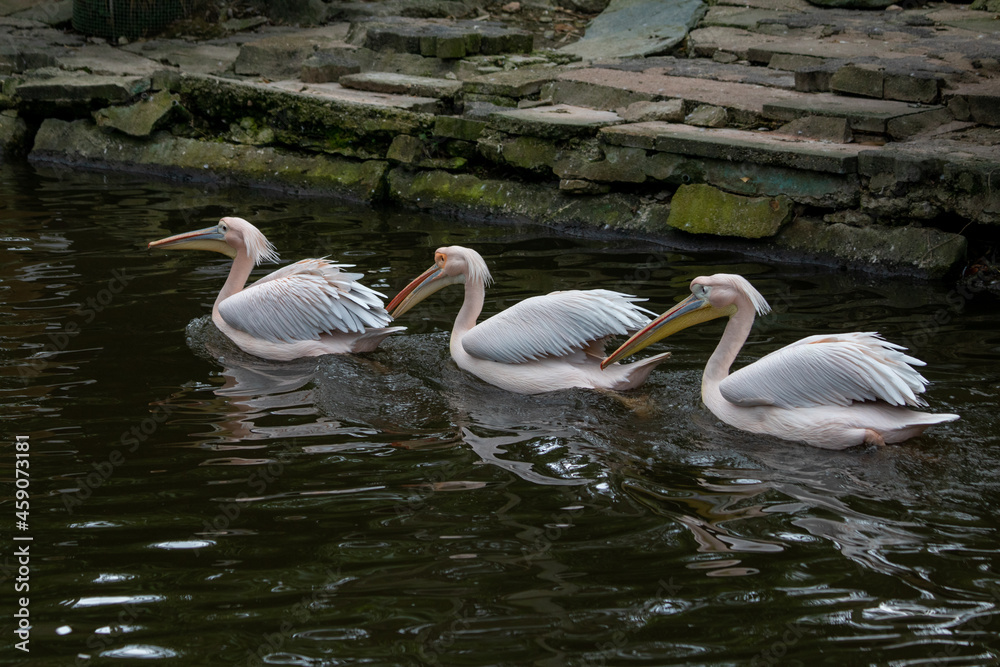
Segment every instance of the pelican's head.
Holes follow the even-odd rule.
[[[199,249],[219,252],[234,259],[242,251],[257,265],[264,261],[278,261],[279,257],[274,247],[258,229],[246,220],[236,217],[224,217],[215,226],[195,231],[180,234],[148,243],[148,248],[181,249]]]
[[[763,296],[744,277],[733,274],[716,274],[696,278],[690,283],[691,295],[655,319],[625,342],[613,353],[602,361],[603,368],[685,328],[720,317],[731,317],[741,308],[753,308],[758,315],[769,312],[770,308]]]
[[[386,308],[393,318],[397,318],[430,295],[451,284],[470,282],[486,285],[493,281],[485,262],[480,254],[474,250],[461,246],[439,247],[435,252],[435,264],[415,279],[394,297]]]

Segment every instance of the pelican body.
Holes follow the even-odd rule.
[[[392,319],[382,305],[383,295],[357,282],[364,275],[341,271],[353,265],[331,263],[323,259],[305,259],[274,271],[245,288],[251,270],[262,261],[278,261],[278,255],[274,247],[258,229],[247,221],[236,217],[225,217],[215,226],[150,242],[148,248],[209,250],[222,253],[234,259],[229,275],[213,306],[212,319],[216,326],[245,352],[266,359],[281,361],[320,355],[372,351],[387,336],[406,327],[387,327]]]
[[[450,353],[458,367],[489,383],[515,393],[532,394],[574,387],[619,390],[632,388],[644,382],[653,368],[669,356],[667,352],[635,364],[613,365],[602,372],[600,363],[605,353],[604,340],[611,335],[625,335],[647,324],[654,313],[636,305],[633,296],[602,289],[562,291],[529,298],[478,324],[478,319],[484,304],[485,288],[492,280],[484,259],[475,251],[461,246],[440,247],[435,253],[435,264],[405,287],[386,307],[396,319],[428,296],[451,284],[464,284],[465,298],[454,324],[450,340]]]
[[[913,367],[925,363],[901,352],[906,348],[883,340],[877,333],[863,332],[811,336],[788,345],[731,374],[729,369],[747,338],[756,315],[771,310],[763,297],[745,278],[730,273],[695,278],[691,284],[692,295],[663,314],[623,344],[603,362],[606,366],[689,326],[720,317],[730,318],[722,338],[704,369],[702,384],[702,401],[719,419],[737,428],[823,448],[839,450],[866,443],[881,444],[900,442],[920,434],[929,426],[958,419],[959,415],[922,413],[905,407],[927,405],[920,395],[928,382]]]

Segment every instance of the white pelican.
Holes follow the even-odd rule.
[[[235,217],[225,217],[215,226],[150,242],[148,248],[212,250],[234,258],[228,278],[214,303],[212,316],[214,324],[244,351],[262,358],[281,361],[326,354],[372,351],[388,335],[406,327],[386,327],[392,320],[382,305],[383,295],[357,282],[364,275],[341,271],[353,265],[331,263],[323,259],[305,259],[272,272],[244,289],[251,270],[262,261],[278,261],[278,255],[274,247],[259,230],[246,220]]]
[[[602,363],[606,366],[688,326],[723,316],[730,317],[722,338],[705,368],[702,383],[702,401],[721,420],[740,429],[756,433],[763,433],[828,449],[843,449],[865,443],[882,444],[899,442],[920,434],[929,426],[958,419],[959,415],[919,413],[902,406],[926,406],[920,395],[928,382],[911,366],[925,363],[901,352],[906,348],[883,340],[877,333],[850,333],[810,336],[773,352],[730,375],[729,369],[747,338],[756,314],[765,314],[771,310],[763,297],[745,278],[730,273],[695,278],[691,284],[692,295],[663,314],[631,338]]]
[[[632,303],[638,298],[608,290],[562,291],[526,299],[477,325],[477,320],[484,304],[485,288],[492,280],[485,261],[476,251],[460,246],[440,247],[435,253],[435,264],[405,287],[386,307],[397,318],[431,294],[446,286],[457,283],[465,283],[465,299],[455,321],[450,341],[450,353],[459,367],[492,384],[512,392],[530,394],[575,387],[620,390],[636,387],[645,381],[652,369],[670,355],[664,353],[635,364],[615,365],[602,372],[600,362],[605,353],[603,340],[612,335],[625,335],[642,327],[651,320],[643,313],[656,314]]]

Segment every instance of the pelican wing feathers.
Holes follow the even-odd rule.
[[[526,299],[476,325],[462,340],[463,347],[471,356],[502,363],[517,364],[549,357],[565,356],[588,348],[596,341],[612,335],[627,335],[650,323],[649,315],[656,314],[635,304],[642,299],[606,289],[559,291]]]
[[[362,333],[369,327],[385,327],[392,319],[382,306],[383,295],[357,282],[364,274],[341,271],[352,265],[333,264],[322,259],[306,259],[274,271],[240,292],[222,301],[218,306],[219,314],[230,326],[270,342],[289,342],[319,339],[320,334],[336,331]]]
[[[882,400],[892,405],[924,406],[926,402],[918,395],[924,391],[927,380],[911,366],[921,366],[925,363],[903,353],[904,347],[884,340],[876,333],[853,333],[810,336],[771,353],[754,363],[731,374],[720,383],[719,389],[725,399],[742,407],[763,406],[798,408],[829,406],[847,406],[855,402]]]

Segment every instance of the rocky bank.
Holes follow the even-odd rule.
[[[677,247],[722,247],[883,271],[943,276],[988,252],[1000,235],[1000,18],[995,11],[948,3],[869,9],[824,8],[801,0],[720,0],[547,2],[309,2],[278,16],[238,16],[219,23],[211,37],[171,36],[88,36],[71,28],[74,2],[42,3],[22,0],[0,20],[0,158],[228,182],[423,209],[447,215],[623,231]]]

